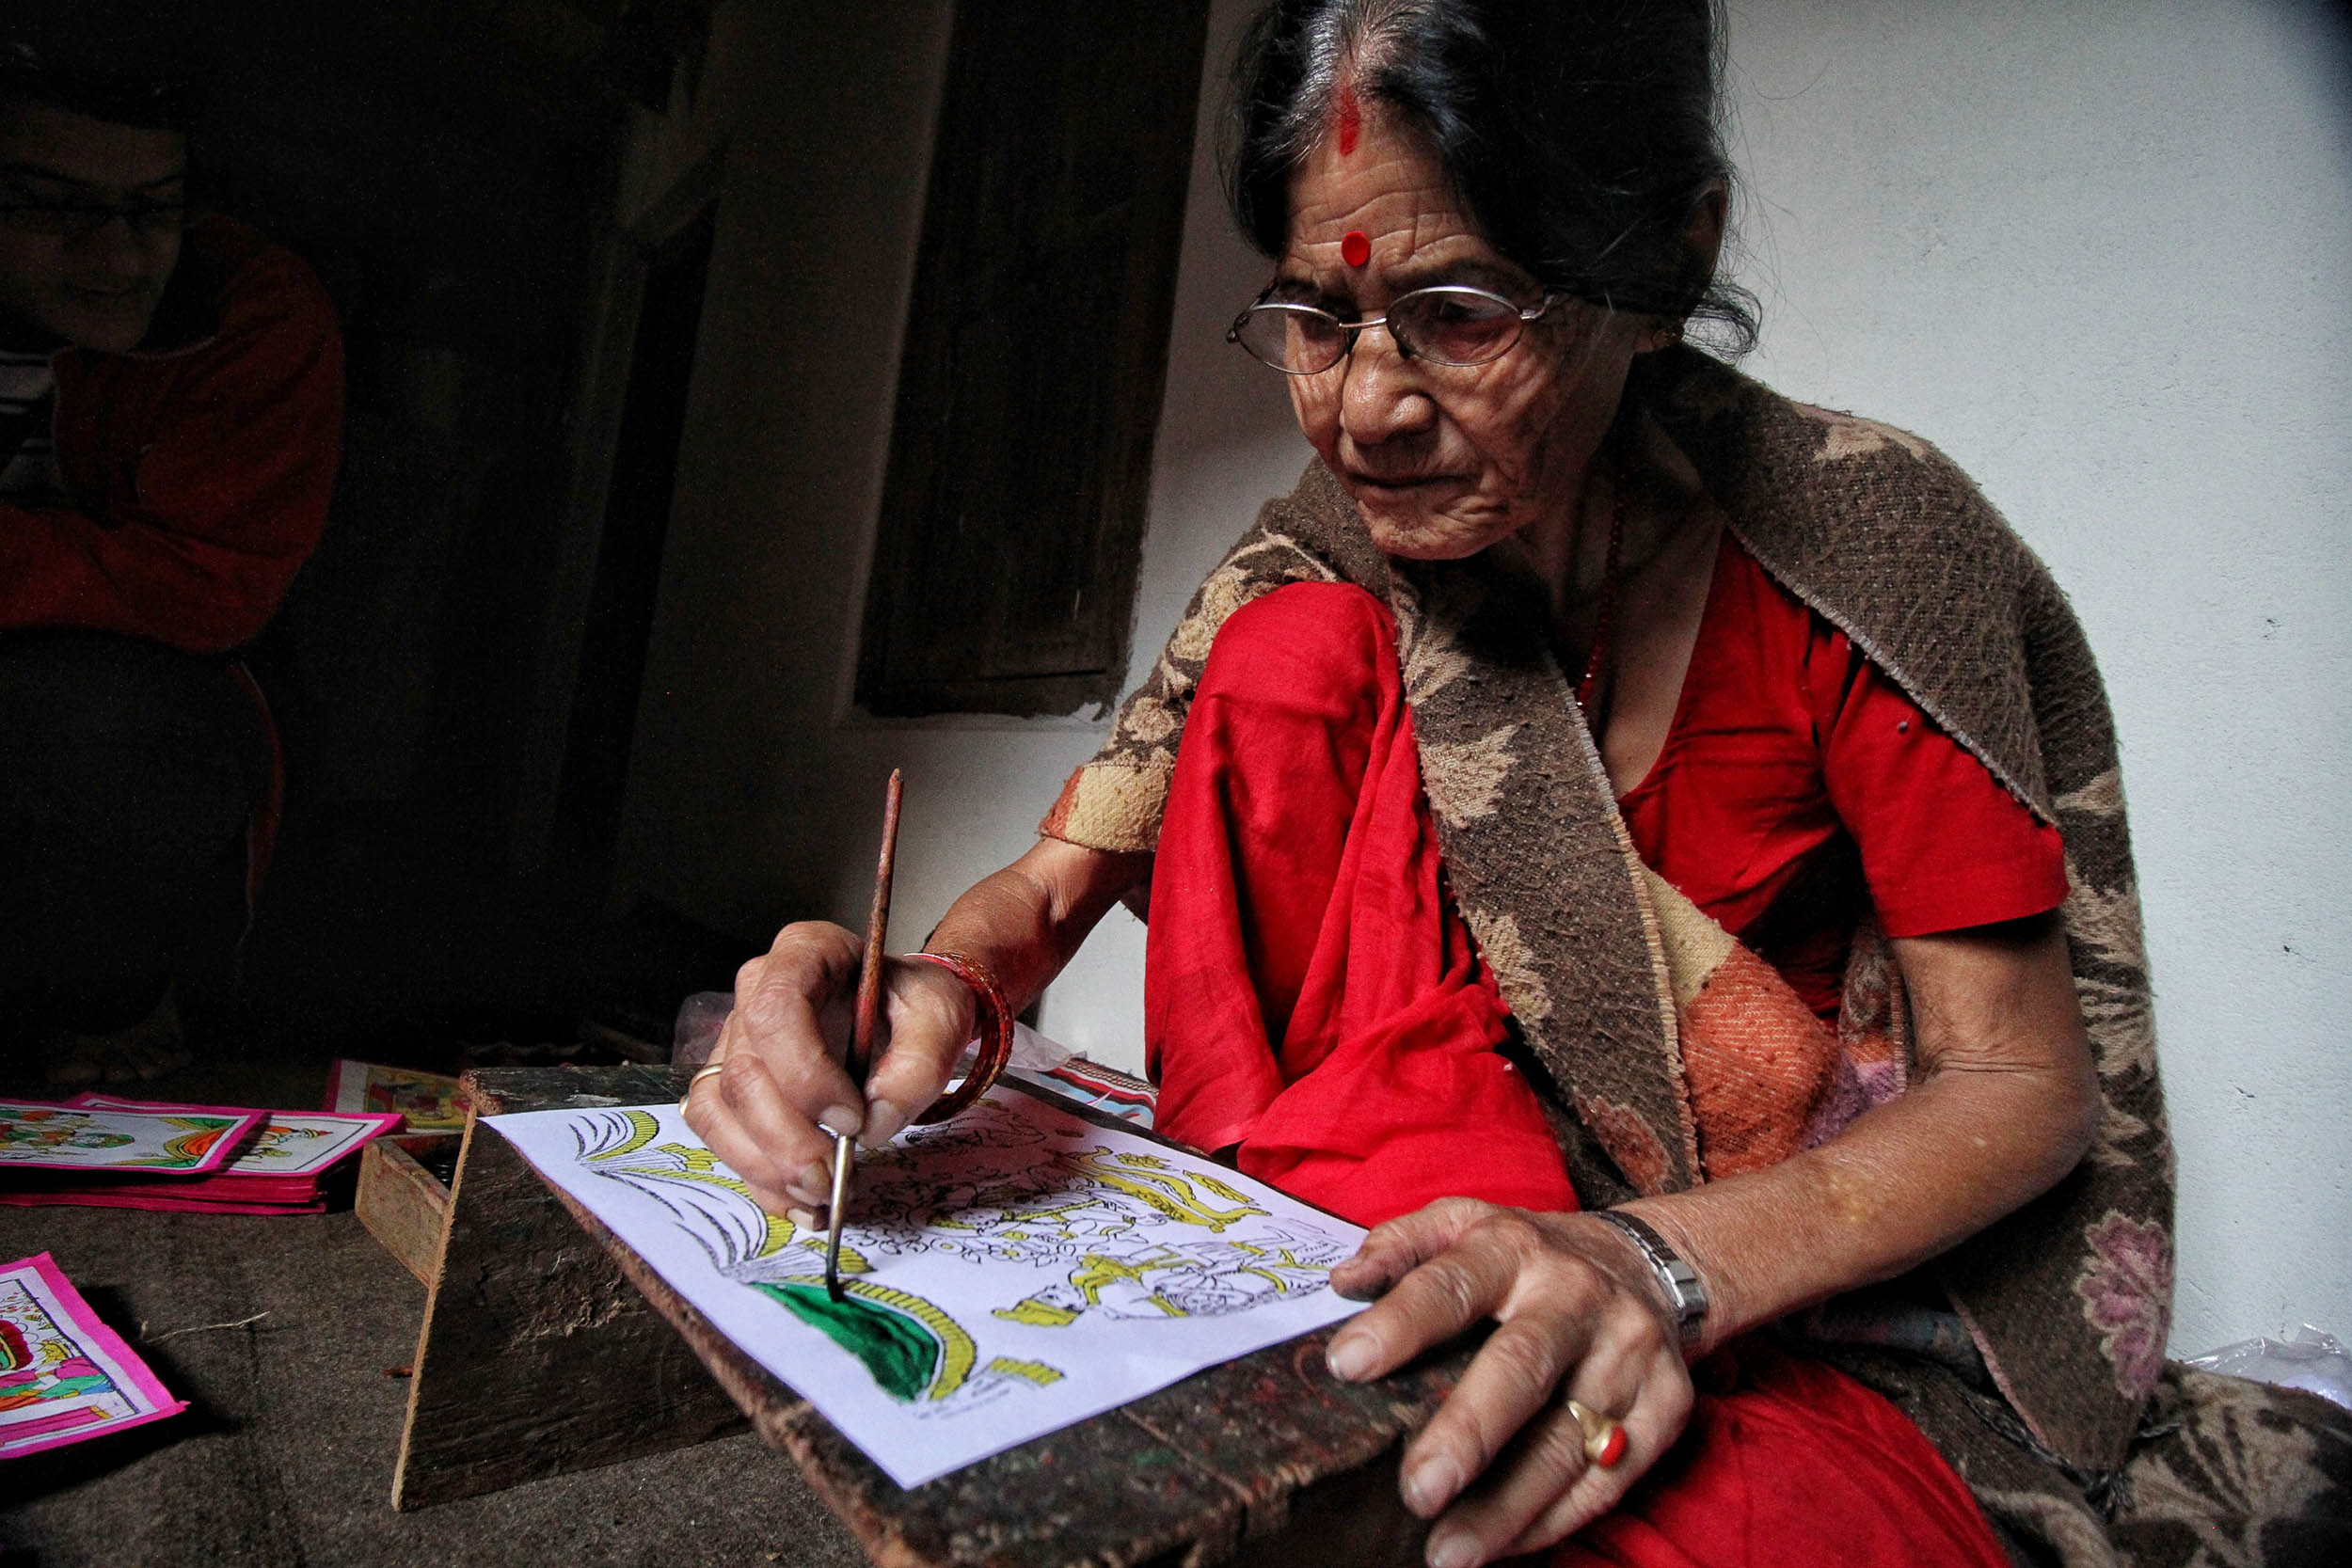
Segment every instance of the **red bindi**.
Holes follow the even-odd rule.
[[[1349,230],[1342,237],[1341,251],[1343,259],[1349,267],[1359,268],[1365,266],[1370,259],[1371,247],[1367,236],[1359,230]]]
[[[1352,154],[1358,143],[1360,127],[1360,111],[1359,102],[1352,88],[1343,87],[1338,101],[1337,114],[1339,150],[1343,156]]]

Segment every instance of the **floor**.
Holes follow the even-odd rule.
[[[788,1465],[748,1434],[403,1515],[388,1502],[425,1291],[358,1225],[345,1198],[326,1214],[279,1217],[157,1213],[69,1207],[0,1209],[0,1261],[46,1251],[191,1409],[144,1429],[11,1462],[0,1473],[0,1560],[9,1568],[140,1568],[144,1565],[499,1564],[851,1564],[864,1560]],[[314,1105],[326,1074],[321,1061],[215,1062],[187,1070],[164,1085],[174,1098],[262,1105]]]
[[[274,1217],[153,1213],[86,1207],[0,1208],[0,1262],[46,1252],[191,1409],[174,1418],[0,1466],[0,1568],[143,1568],[147,1565],[532,1565],[852,1564],[864,1559],[788,1465],[748,1434],[403,1515],[389,1501],[425,1291],[356,1221],[346,1191],[326,1214]],[[617,1037],[659,1036],[685,992],[727,985],[741,953],[726,941],[650,907],[609,918],[525,885],[452,871],[389,832],[342,823],[292,840],[236,972],[223,963],[190,976],[183,1000],[197,1060],[135,1093],[192,1102],[315,1108],[338,1054],[453,1071],[470,1063],[608,1058]],[[0,1038],[0,1094],[45,1097],[40,1050]]]

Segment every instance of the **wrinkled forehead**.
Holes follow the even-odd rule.
[[[1438,276],[1508,292],[1532,285],[1533,273],[1499,253],[1459,193],[1456,182],[1428,138],[1383,105],[1365,103],[1353,121],[1340,120],[1310,148],[1292,182],[1283,270],[1316,274],[1369,272],[1432,282]]]
[[[1375,100],[1359,103],[1348,93],[1300,158],[1291,183],[1290,216],[1294,228],[1329,214],[1333,208],[1354,204],[1375,196],[1406,196],[1430,212],[1443,210],[1467,226],[1467,204],[1459,200],[1454,181],[1431,138],[1406,116]]]
[[[0,96],[0,167],[14,175],[83,186],[101,192],[136,192],[185,178],[188,162],[187,138],[181,131],[107,121],[33,98]]]

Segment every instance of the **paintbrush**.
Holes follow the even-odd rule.
[[[855,1006],[852,1034],[845,1062],[846,1070],[862,1096],[871,1066],[874,1037],[880,1012],[883,959],[895,863],[895,850],[903,792],[902,772],[894,768],[887,784],[882,840]],[[857,1144],[854,1134],[837,1134],[834,1154],[827,1228],[825,1284],[831,1300],[844,1299],[839,1275],[841,1230]]]

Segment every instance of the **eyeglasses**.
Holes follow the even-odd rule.
[[[1386,325],[1402,356],[1456,368],[1475,367],[1501,357],[1518,342],[1527,324],[1542,318],[1568,295],[1549,294],[1537,306],[1523,309],[1486,290],[1465,285],[1439,285],[1413,291],[1396,298],[1383,315],[1347,322],[1320,307],[1262,298],[1239,314],[1225,336],[1263,363],[1290,375],[1313,375],[1332,368],[1350,353],[1359,335],[1375,325]]]
[[[139,237],[151,240],[169,238],[184,231],[189,220],[189,206],[184,200],[137,201],[119,204],[18,199],[0,202],[0,222],[23,233],[81,241],[88,239],[119,217]]]

